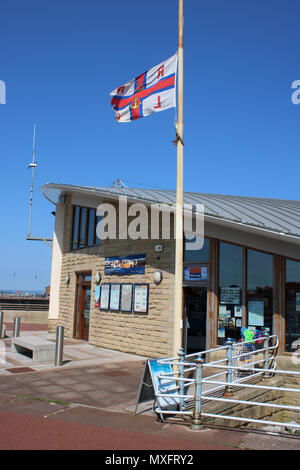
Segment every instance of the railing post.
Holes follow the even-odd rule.
[[[182,379],[184,378],[184,367],[185,353],[183,349],[184,348],[181,348],[178,355],[180,364],[179,367],[179,375],[180,379]],[[179,385],[180,395],[184,395],[185,393],[185,384],[183,380],[179,380]],[[185,402],[184,398],[180,398],[180,409],[183,410],[185,409]]]
[[[264,369],[269,369],[269,334],[265,333],[264,336],[264,340],[265,358],[265,362]],[[264,375],[265,378],[267,378],[269,377],[269,373],[267,371]]]
[[[57,326],[56,331],[56,341],[55,356],[55,360],[54,365],[57,366],[61,366],[63,363],[63,349],[64,331],[64,327],[60,326]]]
[[[0,311],[0,339],[3,339],[4,335],[3,334],[3,313],[4,312]]]
[[[198,357],[195,361],[196,368],[195,381],[194,407],[193,416],[193,424],[192,428],[195,430],[199,430],[202,429],[201,408],[202,385],[202,369],[203,361],[202,357]]]
[[[20,335],[20,317],[15,317],[14,320],[13,332],[12,336],[15,337],[19,337]]]
[[[227,347],[228,345],[227,352],[227,365],[229,366],[227,374],[227,384],[223,396],[227,397],[231,397],[233,396],[232,379],[232,368],[231,370],[232,364],[232,356],[233,344],[232,340],[228,340],[226,343]]]

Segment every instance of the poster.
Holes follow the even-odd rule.
[[[225,338],[225,327],[223,326],[218,326],[218,337],[221,338]]]
[[[105,275],[115,275],[138,274],[145,274],[146,257],[145,253],[140,255],[132,255],[125,257],[105,257]]]
[[[242,316],[242,306],[235,306],[234,309],[234,316],[237,317],[241,318]]]
[[[190,280],[191,281],[206,281],[207,279],[207,270],[208,270],[207,266],[187,266],[185,267],[184,268],[184,280],[186,281]]]
[[[220,303],[223,304],[240,304],[240,295],[241,289],[238,287],[224,287],[220,289]]]
[[[134,289],[134,312],[141,313],[148,313],[148,297],[149,285],[147,284],[135,284]]]
[[[126,312],[131,312],[132,310],[132,300],[133,284],[122,284],[121,287],[121,295],[120,310]]]
[[[248,325],[259,326],[264,326],[264,301],[249,301],[248,304]]]
[[[100,309],[104,310],[108,310],[109,306],[110,289],[110,285],[108,284],[102,284],[101,288],[100,305]]]
[[[219,316],[220,320],[227,320],[228,316],[227,318],[227,310],[226,306],[219,306]]]
[[[95,307],[99,307],[100,303],[100,285],[96,285],[95,288]]]
[[[119,310],[120,308],[120,301],[121,285],[119,284],[111,284],[110,289],[110,310]]]

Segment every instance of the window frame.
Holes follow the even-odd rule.
[[[73,205],[73,219],[72,228],[71,247],[71,251],[75,251],[83,249],[97,246],[101,245],[102,241],[98,238],[96,234],[97,220],[97,212],[95,208],[77,205]],[[82,218],[83,210],[86,210],[85,222],[84,235],[84,243],[81,247],[79,244],[80,240],[80,236],[82,228]],[[90,226],[90,221],[91,213],[94,213],[93,218],[94,219],[93,226],[93,233],[91,237],[89,232]],[[76,220],[75,219],[76,210],[79,210],[77,229],[75,225]],[[89,239],[92,239],[92,244],[89,244]],[[74,233],[76,228],[77,232],[77,234]],[[74,235],[77,235],[76,239]],[[99,240],[99,243],[96,242]]]

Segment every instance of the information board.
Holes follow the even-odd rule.
[[[166,363],[162,364],[157,362],[159,360],[151,359],[146,362],[141,381],[137,398],[135,414],[137,410],[138,404],[148,401],[156,399],[158,406],[161,409],[175,410],[178,408],[179,400],[176,395],[178,394],[178,388],[172,370],[171,365]],[[157,393],[165,393],[174,395],[174,397],[166,397],[156,396]],[[163,378],[158,376],[166,373],[171,374]]]

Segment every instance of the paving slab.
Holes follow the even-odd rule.
[[[194,431],[185,424],[170,419],[164,423],[159,423],[152,409],[152,401],[139,407],[139,415],[134,415],[137,395],[146,357],[139,356],[112,351],[75,340],[66,341],[64,349],[64,365],[57,367],[52,363],[42,364],[27,358],[17,358],[9,351],[11,338],[7,338],[2,345],[1,353],[5,360],[0,366],[0,449],[113,449],[244,449],[271,450],[276,449],[300,449],[300,439],[295,439],[252,432],[208,428],[201,431]],[[54,342],[55,335],[50,335],[45,331],[28,331],[23,332],[24,335],[35,334]],[[31,435],[24,435],[24,426],[31,429]]]

